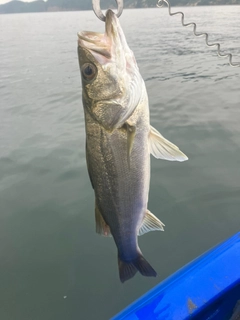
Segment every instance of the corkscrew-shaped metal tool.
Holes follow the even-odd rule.
[[[227,53],[225,54],[221,53],[220,48],[221,48],[219,43],[209,43],[208,41],[208,37],[209,37],[208,33],[202,33],[196,32],[196,27],[197,29],[196,23],[193,22],[189,23],[185,23],[184,20],[184,13],[180,11],[172,13],[170,3],[166,0],[158,0],[157,7],[163,7],[164,3],[166,3],[168,7],[169,15],[171,16],[179,14],[181,15],[181,22],[184,27],[191,26],[193,26],[193,32],[196,37],[206,36],[205,37],[205,42],[208,47],[218,46],[217,47],[217,52],[218,56],[223,58],[228,57],[230,66],[235,67],[240,67],[240,63],[236,63],[232,62],[232,55],[231,53]]]

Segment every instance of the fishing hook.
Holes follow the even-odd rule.
[[[181,15],[181,20],[182,26],[186,27],[189,26],[193,26],[193,32],[196,37],[206,36],[205,37],[205,42],[208,47],[217,46],[217,52],[219,57],[229,57],[229,62],[230,66],[235,67],[240,67],[240,63],[233,63],[232,60],[232,55],[231,53],[223,54],[220,51],[220,44],[216,42],[217,43],[209,43],[208,41],[208,37],[209,37],[208,33],[197,33],[196,31],[196,27],[197,29],[196,23],[193,22],[189,23],[185,23],[184,20],[184,13],[179,11],[179,12],[172,13],[170,3],[166,0],[158,0],[157,7],[161,8],[164,4],[164,2],[166,3],[168,7],[169,15],[171,16],[179,14]]]
[[[100,7],[100,0],[92,0],[92,2],[93,10],[95,14],[101,21],[105,21],[106,20],[106,16],[103,13]],[[123,0],[115,0],[115,3],[116,1],[118,7],[117,12],[117,17],[120,17],[123,11]]]

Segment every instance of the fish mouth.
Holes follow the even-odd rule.
[[[79,47],[84,48],[90,52],[99,63],[104,64],[115,58],[117,54],[118,55],[125,50],[126,52],[126,42],[124,34],[122,30],[118,19],[115,13],[110,9],[106,12],[105,30],[105,34],[95,32],[87,31],[83,31],[78,33],[78,43]]]
[[[109,41],[105,35],[100,33],[88,31],[78,32],[78,45],[81,47],[86,49],[91,52],[94,57],[98,60],[99,60],[100,56],[101,56],[107,59],[111,59],[111,53]]]

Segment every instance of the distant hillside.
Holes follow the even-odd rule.
[[[30,3],[19,1],[12,1],[8,3],[1,5],[0,6],[0,13],[13,13],[32,12],[43,12],[47,10],[47,3],[41,0],[37,1],[31,2]]]
[[[35,1],[30,3],[16,0],[0,5],[0,13],[12,13],[35,12],[58,11],[67,11],[88,10],[92,9],[92,0],[49,0],[45,2],[42,0]],[[185,6],[208,5],[240,5],[240,0],[170,0],[172,6]],[[157,0],[124,0],[124,8],[139,8],[156,7]],[[113,7],[114,0],[101,0],[102,9],[105,9]]]

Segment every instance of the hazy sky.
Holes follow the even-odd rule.
[[[0,4],[3,4],[11,1],[12,0],[0,0]],[[33,0],[23,0],[21,1],[28,2],[35,1]]]

